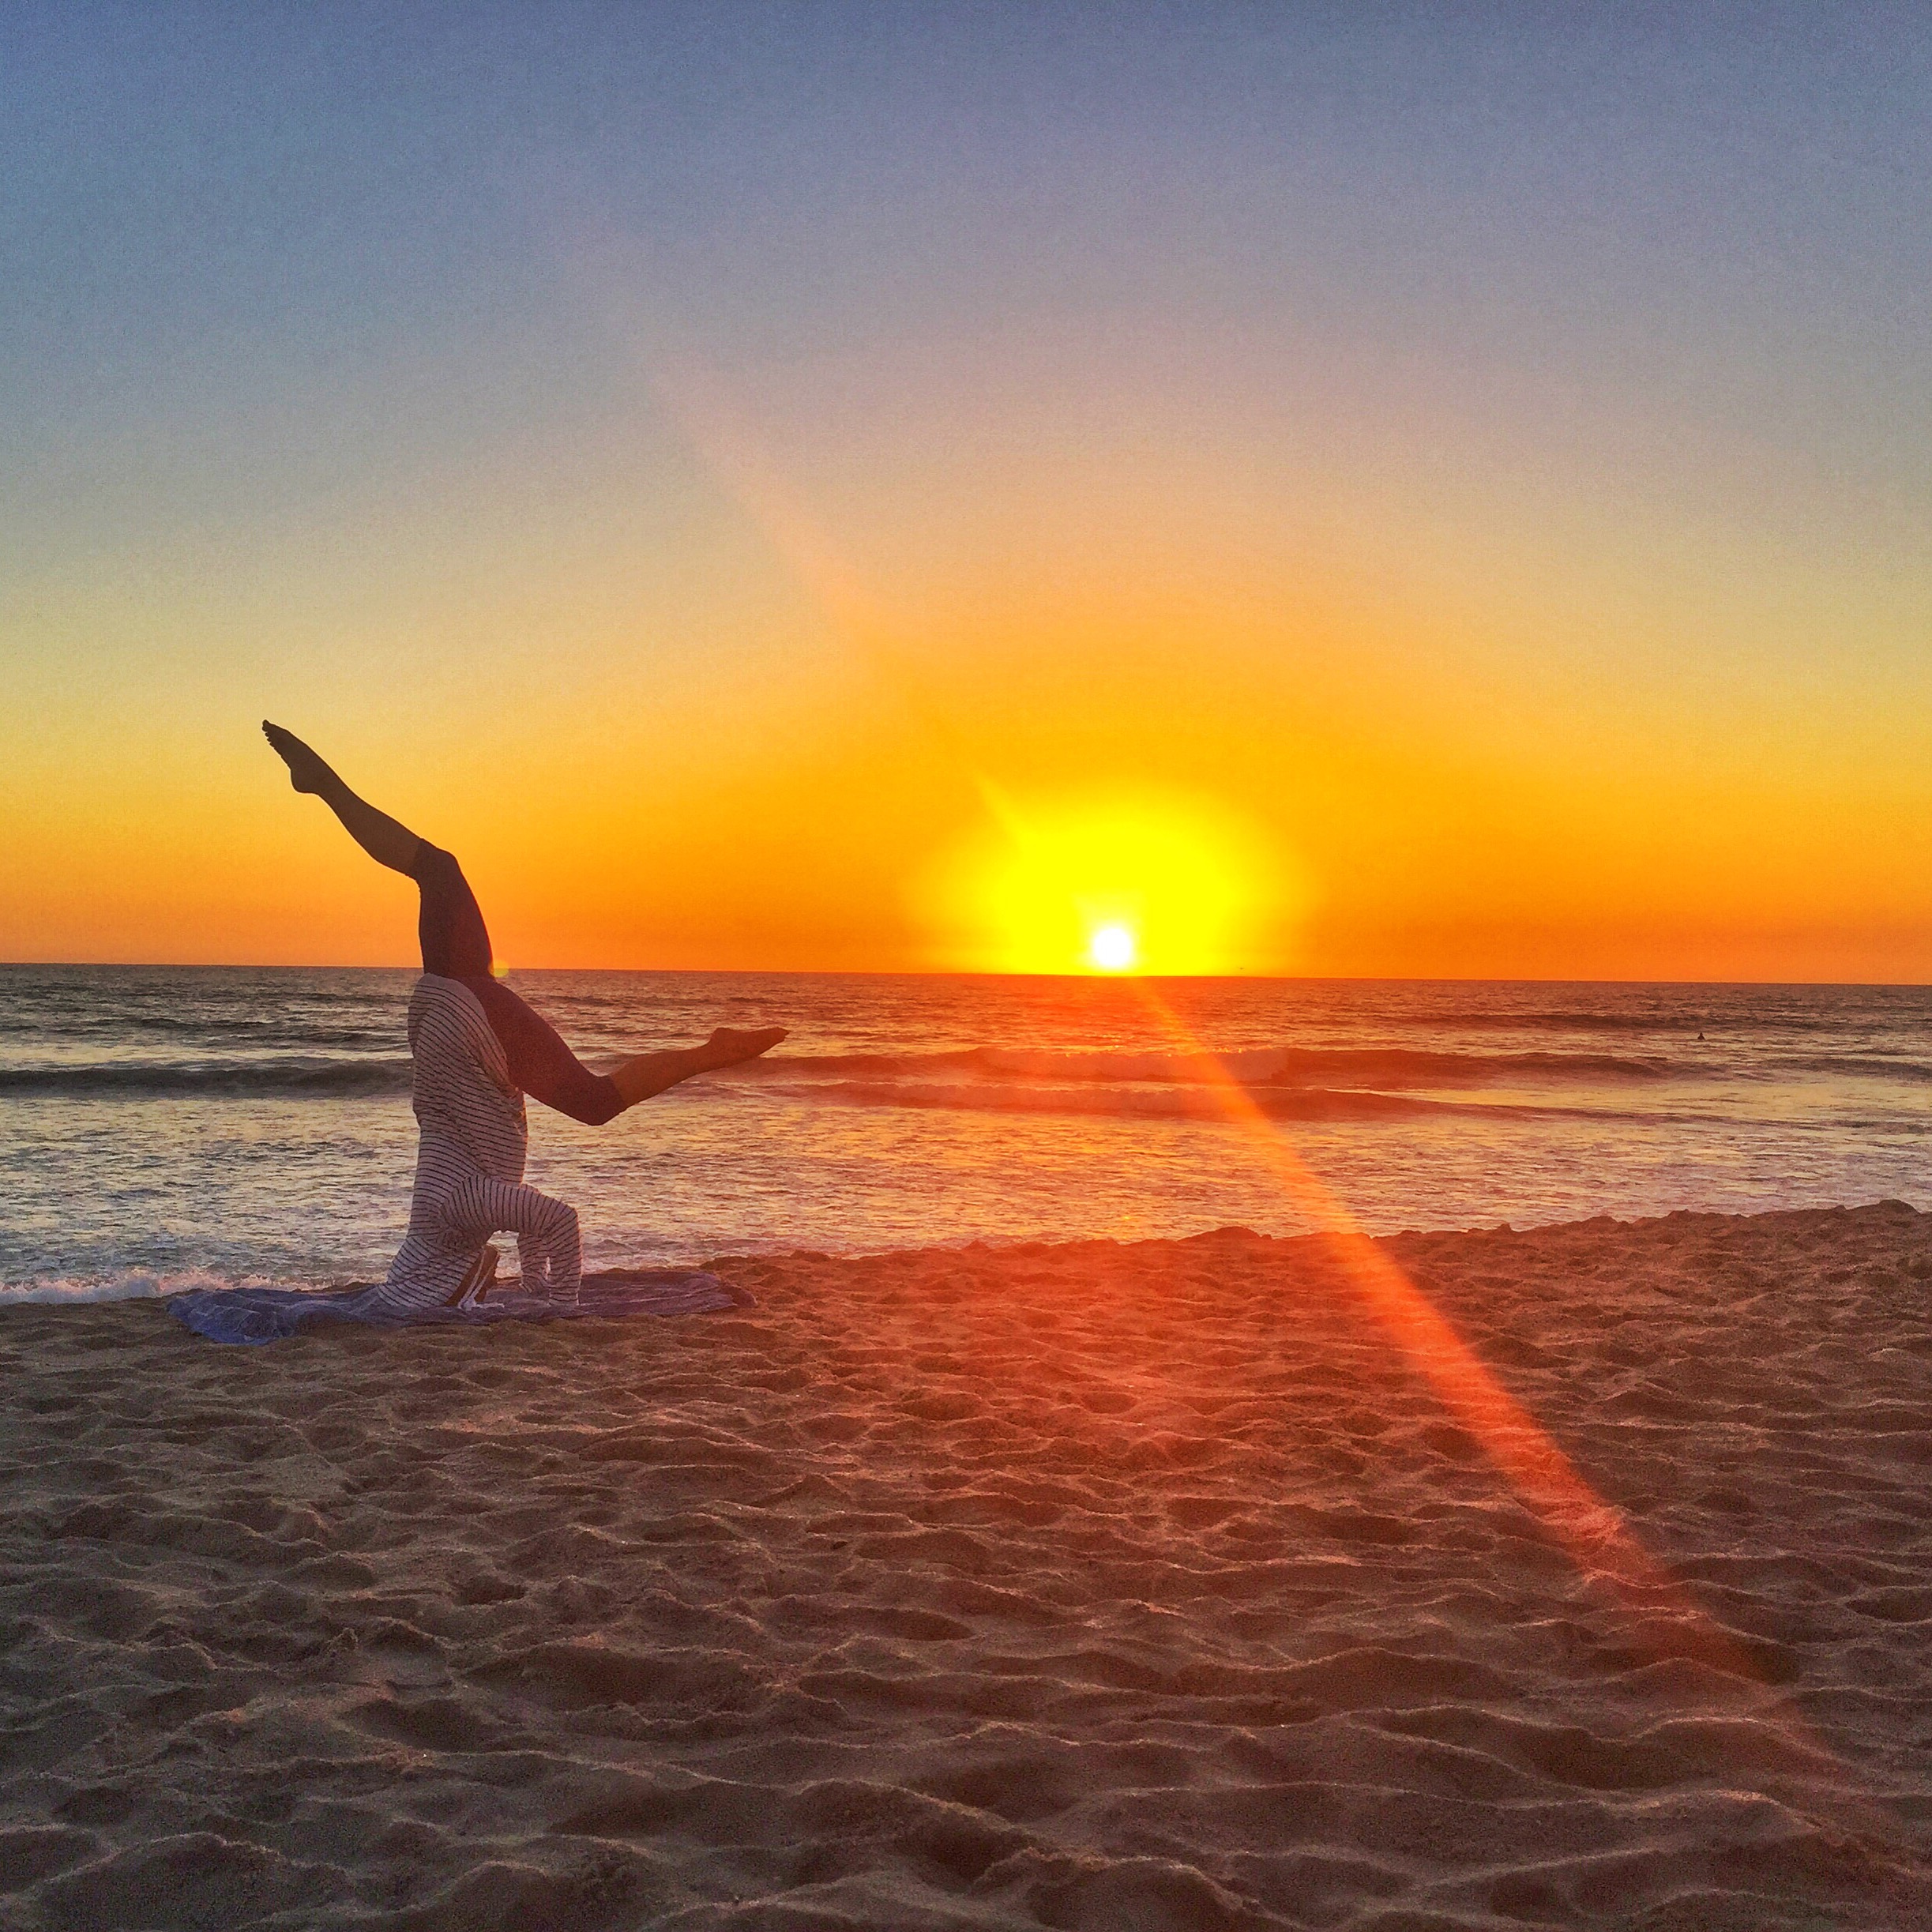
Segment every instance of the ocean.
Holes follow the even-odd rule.
[[[689,1084],[594,1131],[532,1104],[530,1180],[579,1207],[590,1267],[806,1250],[833,1254],[971,1243],[1182,1235],[1230,1224],[1286,1235],[1310,1225],[1256,1128],[1223,1118],[1193,1051],[1211,1051],[1299,1160],[1370,1232],[1860,1203],[1892,1197],[1932,1207],[1932,988],[1225,979],[1221,981],[562,971],[519,973],[513,982],[588,1060],[701,1038],[715,1024],[784,1023],[791,1036],[766,1062]],[[331,1284],[379,1279],[405,1223],[415,1144],[404,1017],[412,973],[404,970],[11,966],[0,971],[0,1300],[108,1299],[217,1283]]]

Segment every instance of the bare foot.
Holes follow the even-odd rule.
[[[442,1305],[465,1310],[482,1305],[491,1287],[494,1285],[500,1256],[494,1246],[486,1245],[470,1266],[457,1287]]]
[[[709,1038],[705,1050],[714,1069],[739,1064],[761,1056],[787,1037],[788,1029],[780,1026],[745,1030],[720,1028]]]
[[[283,758],[290,770],[292,787],[299,793],[319,793],[333,773],[327,764],[303,741],[284,728],[264,720],[261,728],[271,747]]]

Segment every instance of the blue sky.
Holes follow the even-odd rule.
[[[1663,792],[1702,765],[1736,782],[1770,769],[1764,810],[1801,821],[1829,793],[1864,840],[1919,808],[1927,682],[1932,24],[1911,7],[11,6],[0,18],[0,418],[6,430],[0,629],[36,720],[15,761],[53,799],[105,700],[117,724],[159,714],[177,737],[273,701],[360,734],[351,692],[393,675],[454,739],[488,728],[479,672],[577,757],[584,712],[660,690],[678,763],[730,692],[762,765],[800,716],[836,762],[840,714],[871,724],[867,675],[678,386],[693,366],[825,547],[888,603],[970,735],[998,682],[1043,734],[1033,765],[1092,760],[1060,713],[1113,624],[1143,708],[1269,672],[1305,618],[1305,663],[1280,728],[1350,743],[1374,727],[1332,692],[1372,689],[1387,735],[1424,764],[1428,714],[1445,717],[1439,762],[1559,793],[1566,761],[1600,791],[1651,745]],[[1143,648],[1116,595],[1123,558],[1144,560],[1168,603],[1223,597],[1205,683],[1199,639]],[[28,889],[0,939],[80,930],[47,885],[85,812],[39,802]],[[1013,617],[1088,599],[1055,641]],[[1900,876],[1871,887],[1912,933],[1921,915]]]

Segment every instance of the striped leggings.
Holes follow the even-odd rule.
[[[574,1304],[578,1297],[582,1265],[578,1215],[573,1208],[529,1186],[476,1177],[460,1182],[438,1204],[437,1233],[449,1248],[468,1254],[479,1249],[494,1233],[513,1232],[517,1235],[522,1291]]]
[[[571,1304],[577,1301],[581,1280],[581,1246],[577,1215],[571,1207],[526,1186],[472,1175],[454,1181],[432,1202],[419,1197],[407,1235],[383,1284],[369,1291],[368,1306],[397,1315],[453,1304],[465,1307],[491,1278],[494,1255],[487,1245],[491,1235],[507,1231],[517,1235],[522,1291]]]

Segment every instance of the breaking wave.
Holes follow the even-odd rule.
[[[1519,1089],[1518,1108],[1558,1107],[1562,1090],[1629,1088],[1738,1073],[1718,1062],[1650,1055],[1531,1051],[1489,1054],[1400,1047],[1254,1047],[1212,1055],[1126,1050],[1074,1051],[973,1046],[920,1053],[781,1053],[728,1072],[727,1079],[784,1089],[798,1098],[914,1107],[1106,1112],[1158,1117],[1213,1111],[1172,1099],[1173,1093],[1238,1082],[1259,1107],[1281,1118],[1334,1118],[1439,1111],[1458,1102],[1411,1097],[1414,1089],[1450,1092],[1503,1084]],[[0,1098],[41,1095],[78,1098],[331,1099],[407,1096],[412,1070],[407,1058],[287,1054],[254,1059],[124,1059],[0,1067]],[[1778,1079],[1789,1069],[1932,1084],[1932,1066],[1911,1058],[1854,1054],[1765,1060],[1744,1077]],[[1071,1094],[1092,1089],[1111,1096],[1077,1104]]]
[[[845,1104],[975,1111],[1067,1114],[1130,1118],[1226,1120],[1227,1103],[1216,1088],[1204,1085],[1131,1086],[1017,1084],[960,1081],[908,1082],[848,1081],[802,1084],[795,1090],[799,1097]],[[1373,1092],[1248,1086],[1243,1089],[1248,1101],[1269,1118],[1310,1121],[1408,1118],[1439,1114],[1527,1114],[1552,1110],[1498,1104],[1438,1101]]]
[[[263,1285],[257,1278],[236,1279],[197,1270],[171,1273],[144,1270],[129,1270],[106,1276],[88,1277],[51,1277],[19,1283],[0,1283],[0,1307],[35,1306],[70,1306],[161,1298],[189,1291]]]
[[[1819,1055],[1806,1058],[1793,1063],[1807,1071],[1842,1073],[1897,1080],[1915,1083],[1932,1083],[1932,1065],[1911,1060],[1874,1055]]]
[[[55,1095],[67,1097],[159,1096],[251,1098],[304,1096],[332,1098],[408,1093],[411,1064],[406,1058],[385,1061],[290,1058],[252,1062],[106,1062],[0,1068],[0,1095]]]
[[[775,1055],[742,1071],[753,1077],[915,1079],[947,1076],[1064,1082],[1194,1084],[1231,1077],[1247,1086],[1456,1086],[1514,1079],[1649,1081],[1678,1071],[1664,1058],[1535,1051],[1484,1055],[1400,1048],[1329,1049],[1269,1047],[1242,1050],[1208,1056],[1167,1052],[1107,1051],[1072,1052],[975,1047],[923,1054],[853,1054]]]

